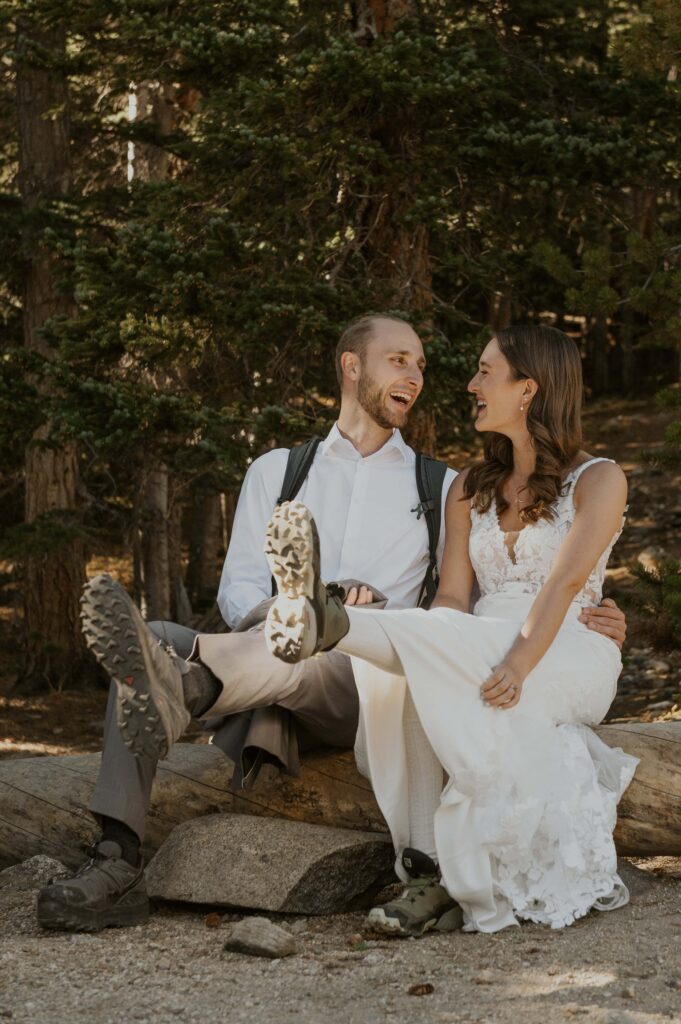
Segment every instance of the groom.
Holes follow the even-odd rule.
[[[176,650],[159,645],[127,594],[108,577],[98,577],[85,588],[83,619],[87,641],[112,678],[101,767],[90,808],[103,829],[90,861],[73,877],[53,881],[39,894],[38,919],[44,927],[94,930],[146,920],[148,907],[140,849],[157,762],[181,736],[191,720],[226,722],[214,739],[239,762],[245,746],[258,749],[259,737],[270,759],[295,772],[299,740],[309,746],[352,747],[357,726],[358,704],[349,658],[335,651],[292,666],[274,659],[267,650],[262,630],[271,592],[271,581],[263,549],[265,529],[281,490],[288,452],[277,448],[256,459],[245,476],[217,601],[232,633],[195,636],[189,631],[168,636]],[[335,356],[341,392],[340,417],[318,451],[298,497],[309,507],[320,530],[322,577],[346,583],[346,603],[395,608],[415,606],[428,564],[428,531],[415,512],[419,502],[413,454],[399,433],[422,389],[425,358],[420,339],[406,322],[389,316],[367,316],[352,322],[342,335]],[[591,626],[622,645],[625,630],[623,614],[610,603],[583,613]],[[447,470],[442,493],[443,505],[455,472]]]

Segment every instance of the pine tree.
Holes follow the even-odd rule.
[[[60,222],[71,191],[70,134],[67,79],[63,68],[66,52],[66,30],[64,22],[36,4],[19,14],[16,24],[16,85],[18,120],[18,169],[23,218],[22,247],[25,269],[22,314],[25,353],[49,361],[53,353],[44,329],[53,318],[66,317],[74,311],[69,280],[64,281],[50,238],[52,222]],[[84,549],[74,527],[78,501],[78,463],[75,443],[54,443],[51,420],[47,417],[33,434],[25,457],[25,518],[31,548],[25,563],[24,612],[27,661],[22,673],[22,684],[32,686],[46,682],[60,687],[86,670],[85,647],[80,630],[78,597],[84,578]],[[44,382],[37,385],[37,394],[47,405],[56,395]]]

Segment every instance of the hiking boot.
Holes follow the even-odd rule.
[[[461,928],[463,924],[463,911],[440,883],[440,875],[437,866],[431,858],[417,850],[408,847],[403,851],[402,863],[410,878],[400,897],[382,906],[373,908],[368,915],[367,924],[373,931],[402,936],[419,936],[430,930],[449,931]]]
[[[81,601],[81,617],[86,643],[117,686],[117,723],[125,744],[135,755],[158,759],[165,757],[173,743],[182,736],[192,718],[185,704],[182,678],[177,657],[168,653],[148,628],[135,604],[124,589],[106,573],[87,581]]]
[[[348,633],[349,621],[342,600],[345,591],[336,585],[325,586],[320,577],[320,562],[319,541],[316,526],[309,510],[299,501],[284,502],[276,508],[268,526],[265,551],[272,575],[277,582],[278,594],[268,613],[265,629],[265,637],[271,653],[281,660],[290,663],[298,662],[319,652],[332,649]]]
[[[98,931],[106,927],[131,926],[145,922],[149,916],[149,902],[145,885],[143,861],[136,868],[122,858],[120,844],[105,839],[93,848],[91,859],[72,876],[53,878],[47,886],[40,890],[37,900],[37,920],[43,928],[74,931]]]

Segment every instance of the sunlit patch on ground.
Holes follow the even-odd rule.
[[[507,986],[507,992],[511,997],[515,995],[531,995],[540,996],[577,988],[582,989],[601,989],[618,981],[618,977],[615,973],[576,968],[568,970],[556,968],[555,972],[551,968],[547,970],[534,972],[524,971],[521,985],[510,982]]]

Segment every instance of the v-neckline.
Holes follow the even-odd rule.
[[[534,524],[527,523],[517,531],[505,531],[502,527],[499,519],[496,496],[493,497],[494,507],[494,518],[497,528],[502,540],[502,545],[510,563],[514,566],[517,566],[516,552],[517,546],[520,536],[529,526]],[[515,535],[515,540],[510,548],[507,542],[507,537]]]
[[[499,533],[502,539],[502,545],[510,563],[514,566],[517,566],[516,552],[518,542],[522,533],[530,526],[535,526],[543,520],[538,520],[533,523],[527,523],[517,531],[513,530],[505,531],[500,523],[496,499],[496,495],[493,496],[494,510],[494,519]],[[594,461],[600,461],[600,457],[594,457],[579,464],[567,473],[562,483],[562,487],[564,487],[577,470],[586,465]],[[516,536],[511,548],[507,543],[507,537],[514,535]]]

